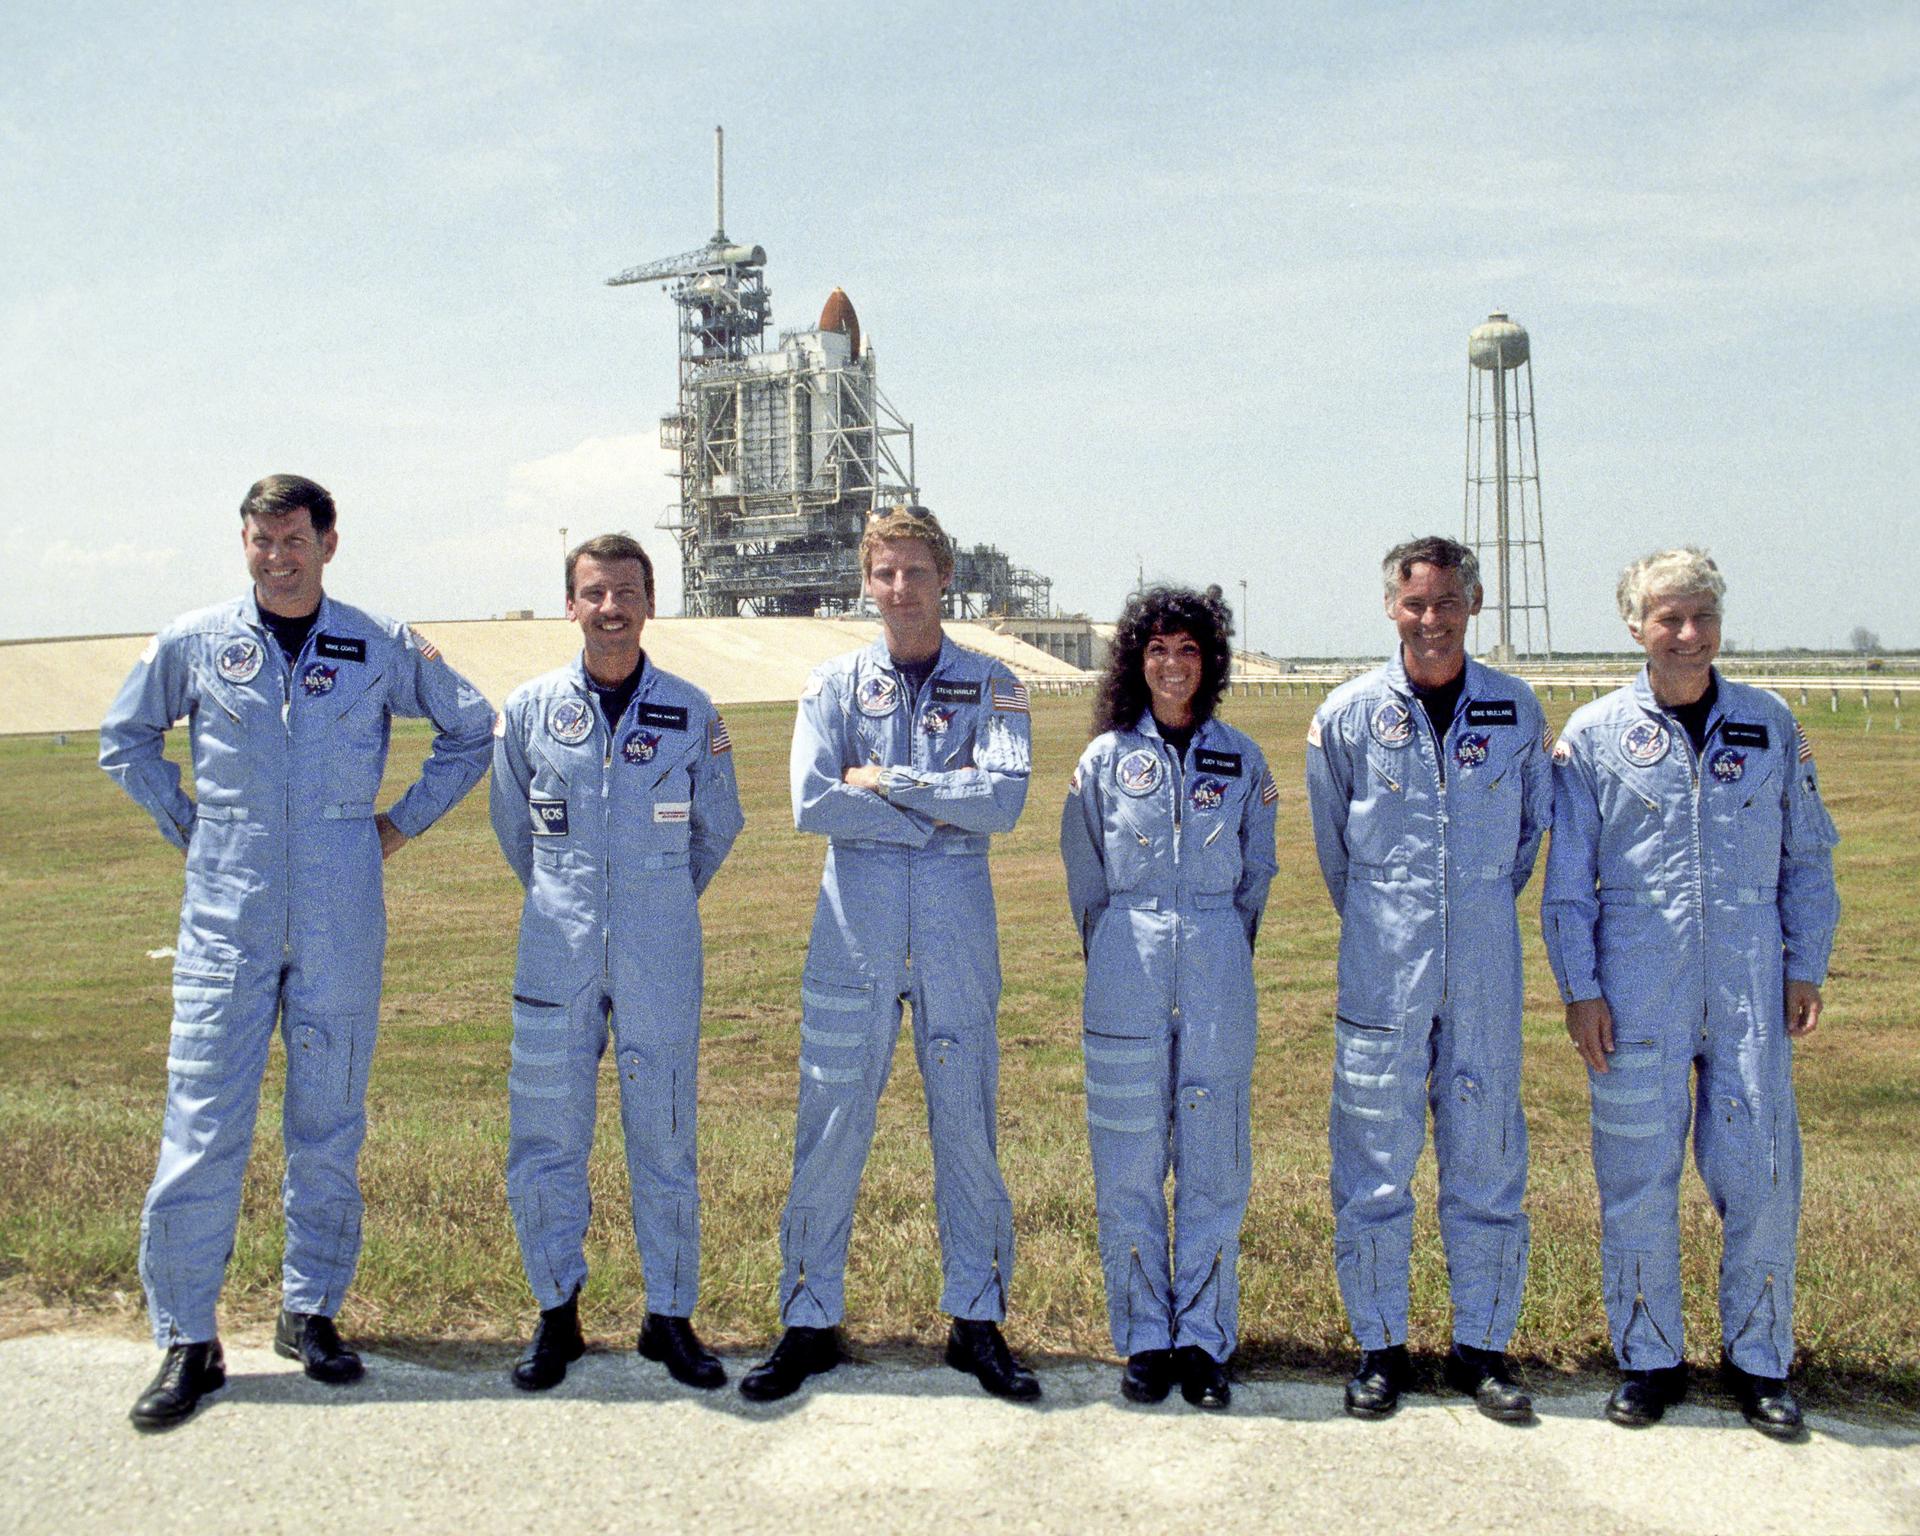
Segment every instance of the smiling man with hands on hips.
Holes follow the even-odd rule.
[[[141,1219],[140,1272],[164,1365],[130,1415],[139,1430],[175,1426],[226,1380],[215,1309],[233,1243],[263,1074],[276,1025],[286,1041],[283,1306],[273,1344],[315,1380],[341,1386],[363,1374],[333,1322],[358,1261],[363,1210],[356,1163],[366,1128],[364,1097],[376,1034],[386,930],[381,863],[449,810],[485,772],[493,710],[416,632],[326,597],[321,576],[338,545],[333,497],[306,477],[275,474],[252,485],[241,507],[243,553],[254,586],[247,596],[179,618],[151,641],[110,708],[101,729],[101,764],[186,855],[186,881],[173,978],[174,1007],[161,1154]],[[420,778],[384,814],[375,811],[394,716],[431,718],[436,736]],[[195,796],[163,755],[167,730],[188,719]]]

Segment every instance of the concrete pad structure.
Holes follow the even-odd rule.
[[[721,705],[796,699],[809,671],[822,660],[872,642],[880,632],[877,620],[793,618],[652,619],[647,625],[643,643],[651,660],[708,691]],[[0,735],[96,731],[107,708],[149,637],[136,634],[0,643]],[[415,626],[497,706],[517,684],[567,662],[581,648],[578,628],[564,619],[434,621]],[[946,629],[956,642],[1001,659],[1031,686],[1070,685],[1088,681],[1080,669],[984,624],[953,622]]]

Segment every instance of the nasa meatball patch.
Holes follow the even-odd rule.
[[[309,664],[304,670],[300,679],[303,692],[309,697],[322,696],[332,691],[337,682],[338,668],[317,661]]]
[[[1709,757],[1709,770],[1714,780],[1723,783],[1736,783],[1745,775],[1746,753],[1731,746],[1720,746]]]
[[[1487,762],[1491,737],[1489,731],[1464,731],[1457,739],[1453,755],[1459,767],[1470,768],[1479,766]]]
[[[633,764],[642,764],[652,761],[656,755],[662,738],[656,733],[641,729],[635,729],[627,733],[621,744],[621,754],[624,761]]]

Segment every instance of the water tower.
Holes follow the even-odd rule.
[[[1470,333],[1465,478],[1464,541],[1479,558],[1485,597],[1482,614],[1473,622],[1472,649],[1498,664],[1551,657],[1551,639],[1529,337],[1505,312],[1495,312]],[[1484,626],[1495,626],[1492,646],[1483,645]]]

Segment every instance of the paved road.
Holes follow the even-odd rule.
[[[54,1532],[386,1531],[408,1525],[472,1536],[538,1530],[895,1531],[1161,1529],[1602,1532],[1920,1532],[1920,1430],[1814,1415],[1811,1440],[1786,1447],[1764,1440],[1728,1411],[1687,1405],[1656,1430],[1632,1433],[1605,1424],[1593,1393],[1543,1399],[1538,1425],[1518,1430],[1486,1422],[1461,1401],[1417,1396],[1390,1422],[1363,1425],[1340,1414],[1337,1388],[1322,1382],[1243,1382],[1228,1415],[1201,1415],[1175,1399],[1152,1410],[1122,1404],[1112,1368],[1073,1364],[1043,1371],[1047,1399],[1038,1409],[999,1404],[944,1367],[846,1366],[786,1404],[751,1408],[735,1392],[687,1394],[629,1354],[592,1354],[556,1392],[534,1399],[512,1390],[500,1370],[442,1370],[374,1357],[365,1383],[342,1391],[318,1387],[263,1347],[229,1351],[230,1384],[190,1423],[164,1436],[136,1436],[123,1415],[158,1359],[145,1344],[93,1335],[45,1334],[0,1341],[0,1529]]]

